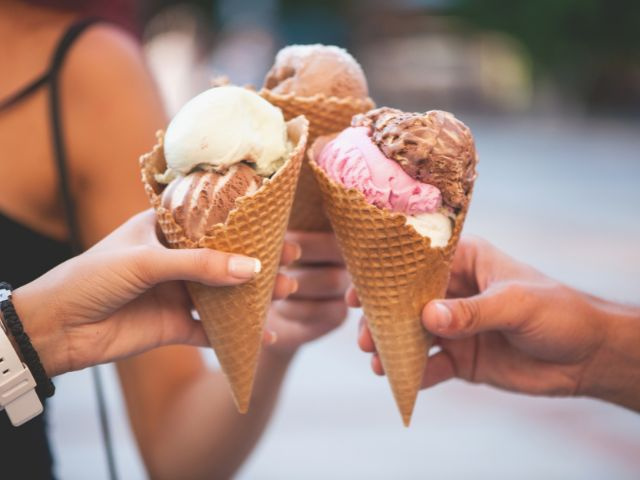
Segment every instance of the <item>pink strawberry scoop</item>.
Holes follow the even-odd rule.
[[[438,188],[415,180],[406,173],[397,162],[388,159],[372,141],[366,127],[351,127],[346,129],[324,147],[318,159],[318,163],[334,181],[339,182],[347,188],[354,188],[362,192],[368,202],[378,207],[411,215],[422,213],[434,213],[441,205],[441,195]]]
[[[332,180],[348,188],[354,188],[363,194],[367,202],[377,207],[406,215],[406,224],[413,226],[418,233],[431,239],[431,247],[446,246],[452,234],[452,220],[468,200],[471,186],[475,177],[475,165],[477,161],[473,139],[467,127],[447,112],[431,111],[423,114],[403,112],[395,109],[379,108],[354,117],[351,126],[325,145],[315,160]]]

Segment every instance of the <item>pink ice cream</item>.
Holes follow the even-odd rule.
[[[410,215],[436,212],[442,204],[441,192],[437,187],[417,181],[407,174],[397,162],[386,157],[372,140],[367,127],[351,127],[346,129],[322,149],[317,162],[333,180],[349,188],[354,188],[364,194],[367,202],[381,208]]]

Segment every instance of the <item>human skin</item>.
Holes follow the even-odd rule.
[[[463,238],[454,258],[446,300],[435,300],[425,306],[421,317],[424,327],[436,337],[441,350],[430,358],[423,381],[423,387],[427,388],[452,378],[459,378],[474,383],[482,383],[513,392],[551,396],[587,396],[601,399],[640,412],[640,307],[606,301],[566,286],[511,258],[487,242],[477,238]],[[377,374],[384,373],[365,320],[361,327],[358,343],[365,352],[373,352],[372,367]],[[347,296],[349,305],[356,306],[358,302],[354,291],[350,290]]]
[[[156,239],[155,214],[150,210],[136,216],[86,252],[58,266],[37,279],[15,290],[12,295],[14,306],[49,376],[53,376],[137,354],[159,346],[173,344],[187,344],[204,347],[208,344],[201,323],[192,319],[190,298],[180,280],[196,281],[215,287],[241,284],[255,277],[256,259],[207,249],[172,250],[165,247]],[[283,298],[297,288],[297,281],[278,274],[273,298]],[[300,246],[287,242],[283,250],[283,262],[290,263],[300,254]]]
[[[347,275],[340,263],[308,270],[309,257],[313,266],[327,263],[320,257],[335,258],[335,241],[325,248],[326,238],[308,233],[299,240],[303,253],[297,278],[300,294],[270,308],[267,328],[278,336],[274,344],[263,348],[249,415],[238,415],[223,375],[207,368],[197,348],[170,344],[116,363],[131,424],[149,475],[153,478],[230,478],[254,447],[269,419],[288,366],[300,346],[342,323],[346,310],[342,293],[335,295],[330,284]],[[61,99],[72,193],[76,201],[78,222],[85,246],[92,246],[128,219],[149,206],[140,181],[137,158],[155,144],[155,132],[168,124],[157,89],[147,70],[139,44],[123,31],[109,24],[97,24],[84,33],[70,51],[61,74]],[[46,89],[0,115],[0,158],[13,159],[12,163],[0,161],[0,177],[13,179],[0,189],[0,212],[49,237],[64,240],[68,238],[51,148]],[[10,1],[0,3],[0,58],[7,66],[0,77],[0,92],[12,92],[42,72],[48,63],[51,51],[65,28],[75,18],[73,13]],[[325,316],[319,317],[308,309],[311,301],[324,310]]]

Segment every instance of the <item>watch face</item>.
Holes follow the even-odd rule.
[[[7,289],[3,288],[4,289],[0,289],[0,302],[6,301],[7,300],[11,298],[11,291]]]

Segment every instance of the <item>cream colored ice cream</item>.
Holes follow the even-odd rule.
[[[445,247],[448,243],[452,235],[452,218],[444,213],[438,212],[432,213],[424,213],[416,215],[408,215],[406,218],[406,223],[411,226],[421,235],[425,237],[429,237],[431,242],[431,247]]]
[[[265,79],[264,87],[278,94],[293,94],[304,97],[308,97],[318,94],[323,94],[329,97],[334,96],[340,98],[350,97],[363,99],[368,97],[368,90],[366,78],[360,65],[347,51],[339,47],[316,44],[312,45],[291,45],[280,50],[276,56],[275,62]]]
[[[272,175],[284,162],[288,152],[286,126],[282,111],[262,98],[256,93],[243,88],[232,86],[223,86],[210,89],[198,95],[183,106],[168,126],[165,137],[164,151],[168,168],[164,175],[159,176],[158,180],[166,184],[178,176],[186,175],[197,167],[224,173],[233,165],[243,161],[254,166],[257,174],[266,177]]]

